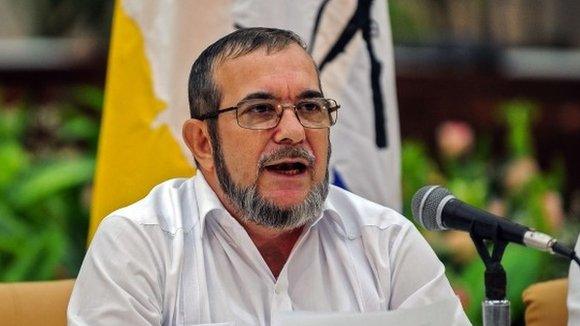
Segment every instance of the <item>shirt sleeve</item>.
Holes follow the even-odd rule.
[[[576,262],[572,261],[570,267],[569,273],[568,288],[568,296],[567,300],[568,310],[569,315],[568,318],[568,325],[580,325],[580,268]],[[580,253],[580,235],[575,246],[575,251],[577,255]]]
[[[406,223],[401,228],[400,232],[391,245],[391,291],[390,309],[397,309],[424,306],[442,300],[451,298],[454,303],[454,315],[449,325],[471,325],[463,310],[459,300],[453,291],[445,274],[445,268],[424,238],[411,223]]]
[[[160,273],[163,269],[158,252],[141,225],[120,216],[110,216],[102,222],[87,252],[75,284],[68,307],[67,316],[69,325],[162,325],[162,295],[161,286],[163,279]]]

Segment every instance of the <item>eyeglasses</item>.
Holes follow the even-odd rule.
[[[273,99],[254,99],[240,102],[236,106],[218,110],[201,115],[198,119],[201,120],[216,118],[222,113],[236,110],[236,118],[239,126],[247,129],[262,130],[276,127],[281,119],[283,113],[286,108],[292,108],[302,126],[306,128],[319,129],[328,128],[336,123],[337,117],[337,111],[340,107],[335,100],[322,98],[302,99],[294,104],[282,104]]]

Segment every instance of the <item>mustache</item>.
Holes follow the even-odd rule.
[[[302,147],[281,147],[268,154],[263,154],[258,163],[258,167],[260,171],[264,169],[267,165],[278,160],[289,158],[298,158],[303,159],[308,162],[309,166],[313,165],[315,161],[315,156],[309,151]]]

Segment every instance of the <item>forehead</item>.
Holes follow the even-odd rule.
[[[225,60],[217,65],[214,69],[214,78],[222,96],[221,104],[235,104],[249,94],[260,92],[270,94],[277,98],[290,100],[307,91],[320,91],[318,73],[311,57],[300,46],[293,44],[281,50],[268,53],[265,49],[259,49],[243,56]]]

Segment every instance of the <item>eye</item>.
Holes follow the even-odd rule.
[[[260,114],[263,113],[267,113],[275,111],[274,106],[268,103],[260,103],[250,106],[249,112],[254,113]]]
[[[276,110],[275,106],[271,103],[265,102],[261,102],[257,103],[251,103],[244,107],[241,114],[246,115],[259,116],[275,114]]]
[[[322,106],[320,103],[313,101],[306,101],[298,104],[298,106],[300,110],[305,112],[306,113],[314,113],[319,112],[322,110]]]

